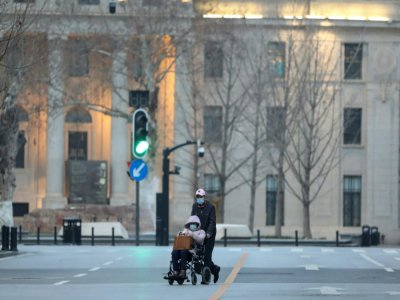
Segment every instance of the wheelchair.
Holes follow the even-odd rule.
[[[168,273],[164,277],[164,279],[168,280],[169,285],[173,285],[175,280],[181,286],[185,281],[193,283],[191,284],[196,286],[197,282],[197,274],[201,275],[202,284],[209,284],[211,280],[211,271],[209,267],[204,265],[204,254],[205,246],[203,246],[194,248],[195,252],[195,255],[192,254],[191,260],[188,260],[186,267],[186,278],[172,278],[173,268],[173,264],[171,259]],[[190,274],[190,280],[188,274],[188,270]]]

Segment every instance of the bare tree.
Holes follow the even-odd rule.
[[[18,138],[18,96],[23,86],[26,82],[25,74],[31,66],[32,60],[27,60],[23,61],[14,55],[23,51],[23,35],[28,29],[30,24],[27,20],[27,15],[30,9],[29,5],[24,6],[18,5],[9,5],[7,1],[0,1],[0,32],[3,34],[0,37],[0,139],[0,225],[13,225],[12,201],[16,183],[14,168],[16,155],[19,147],[23,146],[24,141]]]
[[[272,94],[275,101],[282,103],[283,115],[278,117],[281,121],[277,122],[273,121],[277,124],[284,124],[284,132],[276,128],[274,141],[278,146],[278,175],[282,176],[286,172],[285,183],[291,193],[302,203],[303,211],[303,233],[305,238],[312,238],[310,219],[310,205],[317,199],[330,173],[336,166],[339,160],[338,153],[340,142],[340,114],[337,110],[336,101],[340,82],[337,78],[337,74],[339,58],[336,41],[326,37],[326,32],[306,27],[304,31],[294,33],[290,31],[288,40],[289,45],[287,56],[289,60],[287,65],[285,78],[279,88]],[[282,167],[283,158],[289,171],[285,172]]]
[[[244,112],[248,102],[249,82],[243,76],[245,48],[242,40],[236,37],[234,32],[225,28],[215,36],[208,35],[204,42],[204,86],[202,93],[205,100],[204,113],[204,141],[210,158],[207,158],[207,165],[218,178],[220,186],[216,200],[218,204],[219,222],[224,222],[225,197],[230,193],[245,183],[248,179],[238,181],[228,187],[227,183],[236,175],[240,175],[240,171],[254,154],[250,151],[240,151],[241,156],[234,156],[235,150],[244,145],[235,141],[240,126],[244,119]],[[207,122],[207,115],[210,119]]]

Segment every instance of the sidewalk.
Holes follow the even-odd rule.
[[[17,251],[6,251],[0,250],[0,261],[2,258],[6,258],[6,257],[18,255],[20,253]]]

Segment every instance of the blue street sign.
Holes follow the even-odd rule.
[[[130,171],[129,169],[131,179],[135,180],[139,182],[144,179],[147,175],[148,171],[148,168],[146,164],[143,160],[137,159],[132,161],[131,160],[130,167]]]

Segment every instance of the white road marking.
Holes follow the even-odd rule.
[[[90,271],[93,272],[91,271],[96,271],[100,269],[100,267],[95,267],[89,270]]]
[[[106,265],[104,266],[109,265],[113,263],[113,261],[109,261],[107,262],[106,262],[102,265]]]
[[[0,261],[4,260],[8,260],[14,257],[12,256],[8,256],[10,257],[0,258]]]
[[[339,295],[344,294],[337,291],[339,290],[343,290],[342,288],[338,288],[326,286],[320,286],[322,287],[314,288],[308,288],[308,290],[319,290],[322,296],[323,295]]]
[[[119,257],[115,259],[118,260],[116,261],[121,260],[123,259],[123,257]]]
[[[328,248],[322,248],[322,250],[321,248],[322,252],[334,252],[334,249]]]
[[[395,271],[391,268],[385,268],[384,267],[385,271],[389,272],[393,272]]]
[[[56,285],[62,285],[69,282],[69,280],[65,280],[67,281],[61,281],[53,284]]]
[[[73,277],[77,278],[82,277],[88,275],[84,273],[82,273],[80,274],[74,275]]]
[[[376,266],[384,268],[385,266],[382,264],[374,260],[365,254],[361,254],[359,255],[368,261],[376,265]]]
[[[270,248],[260,248],[259,251],[262,252],[270,252],[273,250]]]
[[[386,293],[391,296],[398,295],[400,295],[400,291],[387,291]]]
[[[384,249],[383,251],[388,254],[398,254],[398,251],[393,249]]]
[[[353,252],[358,253],[364,253],[367,252],[363,249],[352,249]]]
[[[305,270],[312,271],[318,271],[319,269],[320,268],[316,265],[306,265],[305,268]]]
[[[229,248],[228,251],[234,252],[238,252],[243,250],[240,248]]]
[[[303,252],[303,248],[291,248],[291,252]]]
[[[400,257],[396,257],[393,259],[398,260],[400,261]]]

